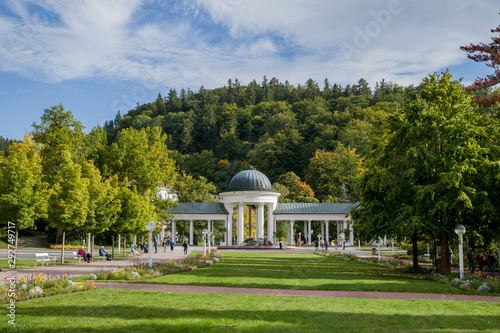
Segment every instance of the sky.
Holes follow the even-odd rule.
[[[154,101],[160,92],[165,97],[170,89],[184,89],[214,88],[226,85],[229,78],[238,80],[245,85],[254,79],[259,83],[264,76],[303,85],[310,77],[322,87],[325,77],[331,83],[352,84],[364,77],[372,86],[383,79],[402,85],[419,84],[424,76],[449,69],[454,78],[468,82],[494,72],[483,63],[474,63],[458,48],[469,43],[491,42],[491,30],[500,24],[500,1],[496,0],[271,0],[115,0],[111,1],[97,0],[0,0],[0,137],[19,139],[32,130],[32,123],[39,123],[45,109],[62,103],[89,131],[94,127],[114,118],[119,109],[122,114],[138,105]]]

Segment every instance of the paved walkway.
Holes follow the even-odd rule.
[[[139,290],[173,292],[206,293],[248,294],[249,295],[270,295],[283,296],[306,297],[331,298],[352,298],[375,299],[397,299],[401,300],[420,299],[456,301],[479,301],[500,303],[500,296],[457,295],[443,294],[407,293],[383,292],[342,291],[299,290],[279,289],[251,288],[229,287],[198,286],[188,285],[138,284],[140,283],[96,283],[97,288],[109,288]]]
[[[79,264],[77,260],[74,264],[58,264],[54,266],[53,263],[46,263],[44,267],[39,264],[35,267],[19,269],[15,270],[18,277],[34,275],[43,272],[44,275],[63,276],[66,274],[70,277],[78,276],[96,272],[107,271],[140,263],[147,263],[149,259],[149,254],[142,254],[139,256],[131,256],[121,259],[117,259],[110,261],[95,261],[88,263],[82,260]],[[163,248],[158,248],[158,253],[152,255],[153,262],[168,259],[176,259],[185,258],[186,256],[181,248],[177,247],[172,253],[168,247],[166,252],[163,252]],[[3,279],[10,274],[8,269],[3,268],[0,274],[0,279]],[[196,251],[203,250],[203,247],[192,246],[189,250],[188,254],[192,251]],[[66,258],[72,258],[72,255],[67,254]]]

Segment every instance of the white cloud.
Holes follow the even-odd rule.
[[[265,75],[300,84],[310,77],[320,82],[327,76],[331,82],[351,83],[362,77],[372,82],[383,78],[403,84],[418,83],[422,77],[444,67],[469,61],[458,47],[471,42],[488,41],[491,36],[490,29],[498,25],[498,3],[492,0],[441,0],[417,1],[403,0],[338,2],[334,1],[244,0],[178,1],[166,7],[164,3],[146,2],[157,6],[156,11],[148,12],[140,0],[112,1],[91,0],[70,2],[55,0],[42,2],[42,10],[30,10],[31,1],[9,1],[13,16],[0,16],[0,30],[5,32],[0,39],[0,71],[13,72],[42,81],[57,82],[73,79],[131,80],[138,81],[154,77],[156,87],[213,87],[221,85],[230,77],[238,77],[243,84],[253,79],[259,80]],[[166,15],[158,16],[160,9]],[[352,52],[345,52],[347,46]]]

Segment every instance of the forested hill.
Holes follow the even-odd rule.
[[[107,133],[109,142],[115,142],[121,129],[131,127],[138,129],[159,126],[168,136],[167,146],[172,150],[171,157],[175,159],[180,171],[195,176],[204,176],[221,190],[225,189],[232,176],[249,164],[266,174],[273,183],[279,176],[291,171],[311,186],[317,198],[323,201],[337,200],[343,183],[351,200],[357,198],[356,181],[363,168],[361,161],[369,151],[369,134],[386,114],[398,110],[406,100],[414,98],[418,89],[412,86],[404,87],[383,81],[377,82],[373,91],[364,79],[360,79],[357,84],[342,86],[338,84],[331,85],[326,78],[322,88],[310,78],[305,85],[292,86],[287,81],[283,83],[275,78],[268,81],[265,77],[259,85],[255,80],[245,86],[234,80],[229,80],[226,86],[209,90],[202,87],[196,92],[189,90],[170,90],[165,98],[160,93],[156,101],[140,105],[122,115],[118,112],[114,120],[106,122],[104,127]]]
[[[8,156],[8,154],[9,146],[14,142],[18,142],[18,141],[2,137],[1,135],[0,137],[0,152],[2,152],[4,156]]]

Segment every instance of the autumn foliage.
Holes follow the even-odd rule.
[[[483,43],[477,44],[470,44],[466,46],[461,46],[460,49],[468,53],[468,58],[478,62],[486,62],[486,65],[494,69],[494,73],[483,78],[477,78],[475,82],[466,88],[467,91],[475,91],[493,86],[500,82],[500,36],[495,37],[491,37],[492,42],[488,44]],[[500,101],[500,95],[495,95],[482,98],[476,98],[477,103],[487,106],[492,105],[499,101]],[[492,29],[491,32],[500,34],[500,25],[496,29]]]

